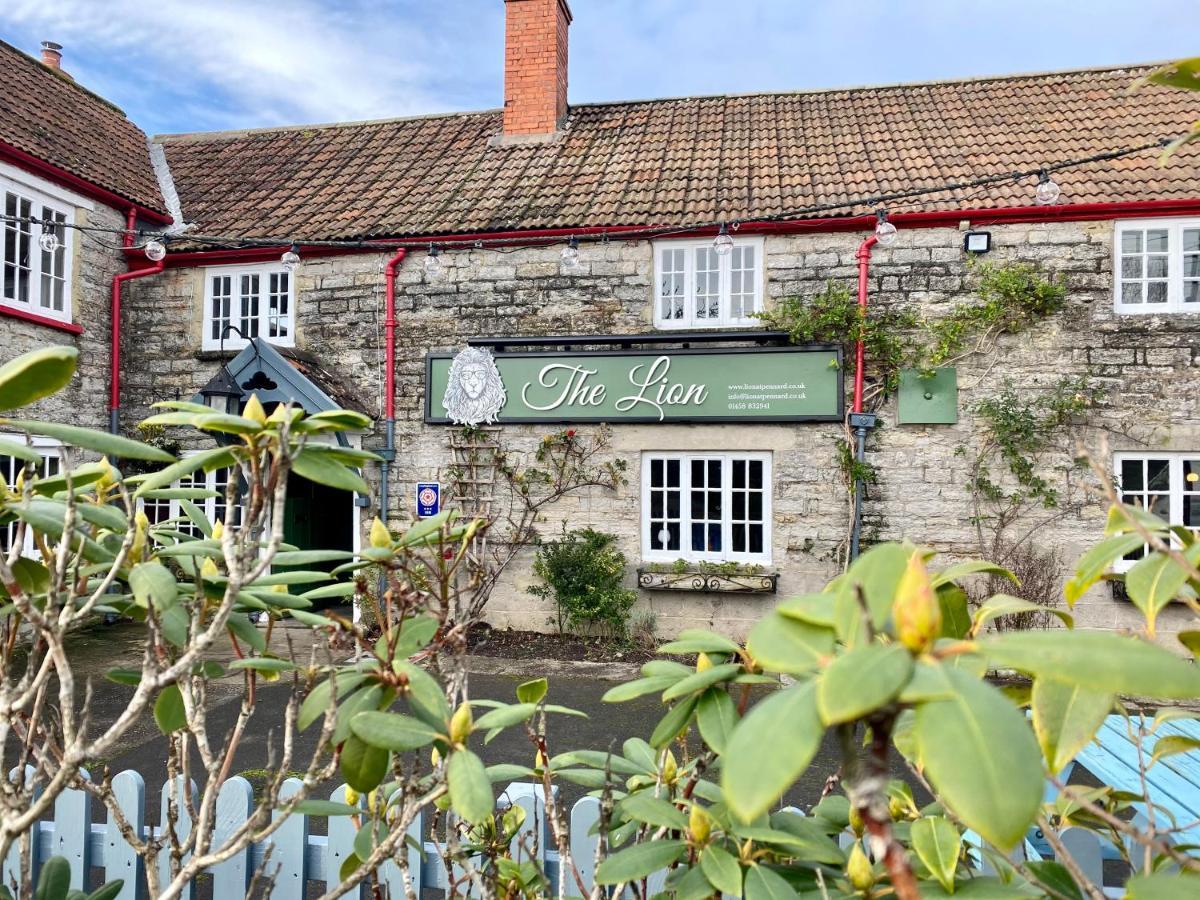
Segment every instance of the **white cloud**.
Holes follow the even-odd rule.
[[[415,114],[452,109],[461,90],[446,89],[446,75],[471,81],[455,60],[470,60],[471,31],[455,28],[441,34],[426,14],[362,0],[333,6],[312,0],[241,2],[237,0],[157,0],[97,2],[90,0],[7,0],[0,11],[0,21],[66,44],[65,64],[85,84],[133,109],[158,96],[162,102],[190,107],[199,127],[211,127],[211,118],[246,125],[339,121]],[[169,121],[179,121],[181,109],[170,109]]]

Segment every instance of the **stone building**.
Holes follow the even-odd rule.
[[[832,283],[854,291],[861,273],[872,315],[908,309],[934,321],[978,297],[982,263],[1025,266],[1066,286],[1063,309],[954,362],[953,376],[876,398],[865,455],[877,475],[864,494],[862,541],[908,538],[954,556],[977,555],[991,537],[978,523],[972,468],[986,439],[978,403],[1005,394],[1036,401],[1078,376],[1099,394],[1080,421],[1064,424],[1039,462],[1053,473],[1059,504],[1026,511],[1008,540],[1061,553],[1063,567],[1101,534],[1106,505],[1089,473],[1071,465],[1076,438],[1106,455],[1128,497],[1181,524],[1200,526],[1200,422],[1194,388],[1200,285],[1200,154],[1186,147],[1164,168],[1151,144],[1199,117],[1198,95],[1162,87],[1126,92],[1145,66],[873,88],[568,106],[566,93],[568,10],[565,0],[507,0],[504,110],[355,123],[153,137],[146,156],[143,218],[179,198],[162,271],[151,273],[138,245],[124,252],[131,270],[149,273],[123,285],[119,426],[129,432],[157,400],[198,396],[225,365],[245,395],[361,408],[377,425],[355,441],[388,457],[385,510],[380,467],[369,471],[371,499],[296,488],[296,542],[354,544],[375,513],[398,526],[415,515],[418,483],[464,492],[450,445],[459,432],[443,404],[449,359],[471,343],[491,352],[507,394],[495,438],[514,456],[527,460],[547,434],[570,428],[582,442],[611,427],[600,462],[622,460],[628,484],[573,492],[543,512],[542,535],[586,525],[617,534],[641,599],[664,635],[698,624],[741,635],[777,598],[819,589],[838,569],[853,518],[837,453],[851,406],[852,346],[793,346],[756,317],[789,297],[814,298]],[[531,596],[528,554],[511,567],[490,601],[488,617],[498,625],[547,628],[553,610]],[[1083,627],[1118,628],[1134,622],[1128,602],[1103,586],[1076,609]],[[106,353],[107,303],[79,297],[74,320]],[[108,380],[86,373],[72,404],[100,410]],[[863,253],[884,204],[896,232]],[[117,252],[79,281],[106,286]],[[1160,628],[1167,634],[1184,619],[1167,610]],[[929,191],[885,203],[874,199],[929,187]],[[302,262],[288,267],[280,256],[293,245]]]

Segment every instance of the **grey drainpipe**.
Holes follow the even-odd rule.
[[[850,561],[859,557],[862,526],[862,501],[864,490],[864,483],[861,477],[855,480],[854,491],[854,511],[850,542]],[[861,465],[865,459],[865,443],[867,432],[876,425],[876,416],[871,413],[851,413],[849,418],[856,437],[856,461]]]

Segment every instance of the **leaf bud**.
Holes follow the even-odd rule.
[[[215,541],[219,541],[223,538],[225,531],[223,520],[218,519],[212,524],[211,539]]]
[[[914,551],[898,584],[894,609],[894,619],[898,639],[914,653],[922,653],[936,641],[941,630],[942,622],[941,610],[920,551]]]
[[[264,409],[256,394],[252,393],[245,405],[242,414],[244,418],[248,418],[260,425],[264,425],[267,421],[267,417]]]
[[[451,718],[449,735],[452,743],[461,744],[467,740],[473,728],[473,720],[470,705],[465,702],[460,705]]]
[[[700,652],[697,657],[696,672],[703,672],[713,667],[713,664],[711,659],[706,652]]]
[[[357,805],[361,796],[359,792],[351,787],[347,786],[345,792],[345,802],[349,805]]]
[[[694,842],[698,844],[705,844],[711,832],[712,820],[708,813],[699,804],[693,804],[690,811],[688,828]]]
[[[377,548],[386,548],[391,546],[392,541],[392,537],[386,525],[382,522],[380,518],[376,517],[371,526],[369,539],[372,547]]]
[[[216,563],[211,557],[204,559],[200,571],[202,577],[214,577],[219,575],[220,573]]]
[[[862,848],[861,843],[856,841],[852,847],[846,867],[846,874],[851,884],[856,890],[864,893],[870,890],[875,881],[875,876],[870,862]]]
[[[662,768],[662,781],[666,784],[674,784],[677,778],[678,772],[678,766],[673,754],[669,749],[665,751],[665,756]]]

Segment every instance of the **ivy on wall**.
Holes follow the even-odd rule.
[[[901,369],[914,368],[929,372],[993,350],[1000,336],[1023,333],[1063,309],[1067,298],[1063,278],[1046,276],[1029,264],[969,262],[974,297],[953,305],[945,315],[927,318],[910,309],[874,306],[866,316],[847,285],[831,281],[814,297],[787,297],[759,317],[770,327],[787,332],[794,343],[835,343],[843,345],[851,378],[855,373],[854,343],[863,340],[866,359],[864,409],[879,409],[898,389]],[[1029,397],[1008,384],[1000,394],[980,401],[974,410],[981,434],[969,484],[980,542],[995,545],[1009,526],[1032,506],[1056,507],[1060,500],[1057,488],[1044,473],[1042,458],[1099,397],[1099,392],[1087,378],[1064,378],[1048,390]],[[855,458],[853,436],[848,428],[836,444],[835,457],[852,505],[857,483],[876,483],[879,475],[871,465]],[[997,529],[992,542],[983,541],[984,521]],[[998,463],[1007,468],[1014,489],[1001,486],[1010,480],[996,473]]]

